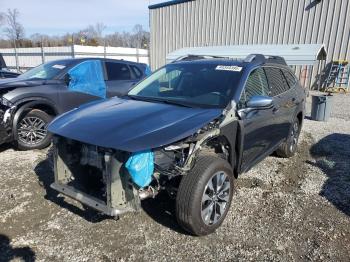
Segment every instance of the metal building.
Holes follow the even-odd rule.
[[[150,48],[151,64],[152,69],[156,69],[166,63],[166,55],[175,50],[186,47],[229,45],[256,44],[325,44],[327,52],[327,64],[332,60],[350,60],[350,0],[177,0],[149,6],[150,14],[151,44]],[[317,80],[326,76],[320,76],[325,70],[325,63],[318,62],[313,66],[295,66],[296,73],[301,79],[305,79],[305,86],[317,85]]]

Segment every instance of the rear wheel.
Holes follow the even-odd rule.
[[[233,172],[229,163],[221,158],[214,156],[204,156],[198,158],[192,170],[186,176],[182,178],[177,194],[176,205],[176,212],[178,223],[187,231],[198,236],[210,234],[216,230],[222,223],[226,216],[230,206],[233,194],[234,185],[233,184]]]
[[[16,136],[17,146],[20,150],[41,149],[47,147],[51,143],[51,139],[52,135],[47,131],[47,127],[53,118],[45,112],[37,109],[33,109],[27,113],[23,114],[19,120],[17,124]]]
[[[281,157],[287,158],[291,157],[296,153],[298,144],[298,141],[300,133],[300,122],[298,118],[296,118],[293,123],[289,134],[285,142],[284,141],[276,151],[277,155]]]

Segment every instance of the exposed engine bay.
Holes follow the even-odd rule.
[[[90,145],[59,136],[54,136],[55,181],[50,187],[110,216],[116,216],[129,211],[136,211],[140,209],[140,199],[153,198],[162,190],[167,191],[171,197],[175,197],[180,180],[193,166],[199,154],[215,154],[229,161],[231,152],[230,145],[222,134],[223,126],[236,120],[230,111],[231,116],[224,116],[211,122],[186,139],[173,144],[143,152],[133,153]],[[231,121],[227,121],[227,117],[231,117]]]

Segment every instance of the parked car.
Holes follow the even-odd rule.
[[[0,69],[0,79],[7,78],[14,78],[19,76],[21,74],[14,72],[13,72],[7,69]]]
[[[21,74],[13,72],[8,69],[4,59],[1,53],[0,55],[0,79],[3,78],[14,78],[20,75]]]
[[[80,58],[78,59],[67,59],[48,62],[41,65],[24,73],[18,77],[12,79],[0,80],[0,144],[12,141],[16,143],[19,149],[40,149],[49,145],[51,141],[51,136],[47,131],[47,124],[56,116],[90,101],[126,94],[132,86],[143,78],[148,74],[149,70],[148,66],[144,64],[125,61],[121,60],[90,58]]]
[[[55,161],[55,182],[51,185],[54,189],[106,214],[116,216],[125,212],[140,209],[140,200],[153,197],[162,190],[166,190],[171,196],[176,197],[176,216],[179,223],[184,229],[195,235],[205,235],[211,233],[221,225],[230,207],[234,189],[234,179],[240,174],[247,171],[274,151],[281,157],[292,157],[297,149],[298,139],[303,121],[305,104],[305,91],[300,85],[292,70],[288,67],[282,58],[259,55],[251,55],[242,61],[222,58],[209,59],[199,56],[191,56],[185,61],[179,61],[166,65],[138,84],[124,98],[115,98],[100,102],[94,102],[71,111],[59,117],[49,125],[49,129],[54,135]]]

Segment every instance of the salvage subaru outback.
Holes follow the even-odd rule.
[[[229,209],[232,200],[234,188],[234,180],[241,173],[245,172],[274,151],[281,157],[292,157],[295,153],[304,116],[305,92],[292,71],[281,57],[269,57],[257,54],[249,56],[243,60],[197,56],[190,56],[166,65],[138,84],[124,97],[111,99],[101,102],[93,102],[64,114],[52,122],[48,130],[54,134],[55,181],[50,187],[81,202],[86,205],[111,216],[117,216],[125,212],[140,210],[140,200],[156,196],[161,190],[165,190],[172,196],[176,197],[176,216],[179,224],[186,230],[195,235],[205,235],[214,232],[222,223]]]

